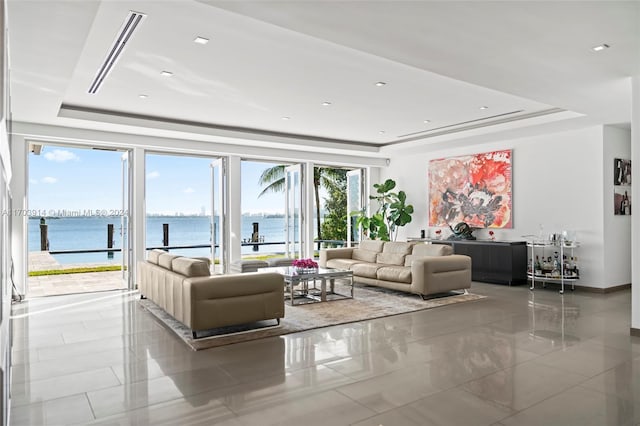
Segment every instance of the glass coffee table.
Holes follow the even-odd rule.
[[[319,268],[311,270],[300,271],[294,267],[269,267],[265,268],[259,268],[257,272],[276,272],[280,274],[284,277],[285,285],[285,298],[290,300],[291,305],[297,305],[311,303],[322,302],[353,298],[353,294],[354,284],[352,271],[332,268]],[[347,281],[349,294],[341,294],[336,291],[335,282],[336,279],[343,279]]]

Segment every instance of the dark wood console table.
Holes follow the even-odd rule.
[[[446,244],[452,246],[454,253],[471,256],[472,260],[472,280],[476,281],[511,285],[527,283],[527,250],[526,241],[499,241],[477,240],[448,240],[418,239],[412,238],[411,241],[426,241],[436,244]]]

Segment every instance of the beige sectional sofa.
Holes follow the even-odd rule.
[[[419,294],[423,297],[455,290],[468,289],[471,285],[471,258],[463,255],[453,255],[451,246],[408,242],[387,242],[375,240],[361,241],[358,248],[338,248],[321,250],[319,264],[324,267],[352,270],[356,282]]]
[[[244,324],[262,320],[276,319],[278,323],[284,316],[284,284],[283,277],[276,273],[247,273],[239,275],[210,275],[208,259],[192,258],[178,256],[159,250],[151,250],[148,255],[148,259],[138,263],[137,279],[141,297],[149,299],[192,330],[193,336],[197,338],[197,331],[232,325]]]

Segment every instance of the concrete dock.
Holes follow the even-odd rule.
[[[122,278],[122,271],[109,271],[107,272],[93,272],[36,276],[28,278],[28,286],[27,297],[36,297],[78,293],[93,292],[127,288]],[[43,251],[38,252],[29,252],[29,256],[28,271],[61,270],[81,267],[102,266],[109,265],[109,263],[91,264],[60,264],[49,252]],[[120,264],[115,262],[111,264]]]

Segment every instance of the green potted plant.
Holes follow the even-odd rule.
[[[396,182],[391,179],[387,179],[384,183],[372,185],[376,191],[376,195],[370,195],[368,199],[378,201],[378,208],[371,217],[366,215],[366,207],[359,211],[351,212],[351,216],[357,217],[356,222],[357,226],[361,228],[366,236],[371,239],[378,239],[386,241],[396,240],[398,228],[411,222],[414,209],[411,204],[407,204],[405,191],[392,192],[396,186]]]

